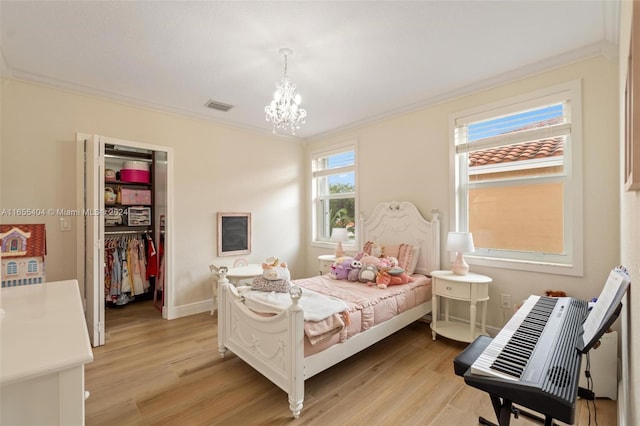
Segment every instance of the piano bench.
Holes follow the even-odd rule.
[[[465,373],[491,342],[493,338],[482,335],[477,338],[454,359],[454,370],[456,375],[460,376],[464,376]]]

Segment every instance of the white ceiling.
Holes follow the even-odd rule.
[[[288,76],[297,85],[309,117],[296,136],[304,138],[317,137],[373,120],[444,100],[504,81],[596,54],[616,55],[619,0],[385,1],[92,1],[0,1],[2,75],[45,83],[264,132],[272,132],[264,116],[264,108],[271,100],[276,81],[282,77],[284,62],[278,51],[282,46],[294,49],[288,65]],[[235,106],[227,113],[204,108],[209,98]]]

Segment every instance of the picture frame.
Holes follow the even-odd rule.
[[[639,129],[640,121],[634,117],[635,107],[636,100],[640,99],[640,79],[636,80],[639,71],[638,66],[638,58],[640,58],[640,40],[637,40],[640,29],[640,13],[634,13],[631,30],[628,57],[628,62],[625,85],[624,102],[624,182],[626,191],[636,191],[640,190],[640,127]]]
[[[217,212],[217,247],[218,256],[226,256],[246,254],[251,254],[251,213],[225,212]]]

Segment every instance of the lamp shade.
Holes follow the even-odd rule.
[[[467,232],[449,232],[447,240],[446,249],[448,251],[460,252],[465,253],[473,252],[475,250],[473,240],[472,234]]]
[[[343,242],[348,240],[348,235],[347,228],[333,228],[332,230],[331,239],[332,241]]]

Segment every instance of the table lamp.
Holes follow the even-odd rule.
[[[451,266],[451,271],[456,275],[467,275],[469,271],[469,266],[464,259],[463,252],[472,252],[475,250],[471,233],[463,232],[449,232],[447,240],[446,249],[448,251],[452,251],[456,252],[456,257]]]
[[[337,241],[335,252],[336,259],[342,257],[345,253],[342,244],[343,241],[347,241],[348,235],[347,228],[332,228],[331,241]]]

